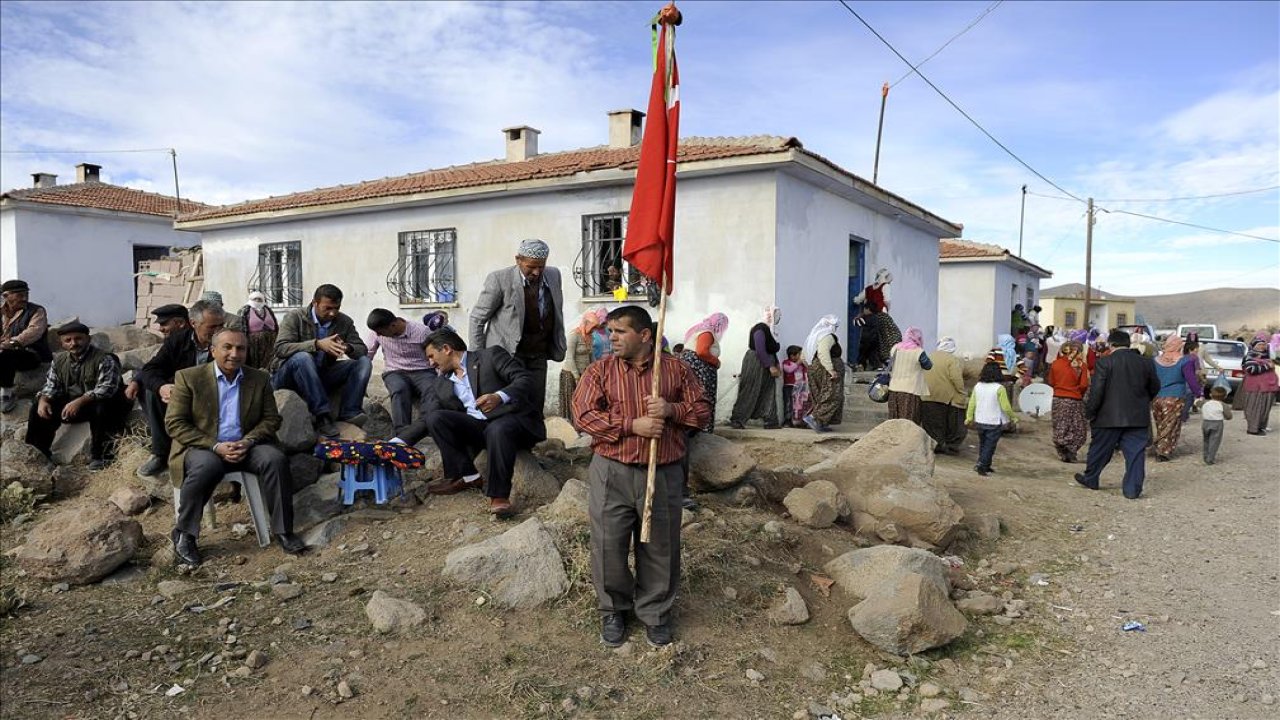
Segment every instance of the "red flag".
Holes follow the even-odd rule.
[[[623,257],[632,267],[662,287],[669,295],[672,291],[676,173],[679,111],[679,77],[674,50],[675,28],[665,20],[673,13],[678,24],[678,13],[672,4],[661,12],[655,27],[656,43],[655,68],[648,107],[647,123],[644,130],[626,237],[623,246]]]

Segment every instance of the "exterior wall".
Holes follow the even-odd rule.
[[[0,281],[16,278],[20,276],[20,269],[17,263],[16,221],[16,212],[10,208],[0,209]]]
[[[185,247],[200,244],[200,233],[174,231],[170,219],[100,211],[23,208],[9,208],[4,214],[13,219],[0,223],[6,277],[21,275],[32,287],[31,300],[47,307],[51,322],[73,315],[92,327],[132,323],[136,313],[133,246]]]
[[[1126,325],[1135,322],[1135,302],[1130,300],[1122,301],[1104,301],[1092,300],[1090,304],[1090,323],[1105,332],[1119,323],[1119,314],[1125,314]],[[1066,329],[1065,320],[1066,311],[1070,310],[1076,313],[1077,322],[1072,329],[1081,329],[1085,326],[1079,321],[1083,316],[1083,300],[1068,298],[1042,298],[1041,303],[1043,311],[1042,318],[1052,317],[1054,326]]]
[[[1003,315],[998,311],[999,293],[985,291],[996,287],[997,263],[966,262],[962,263],[941,263],[939,271],[938,331],[940,336],[951,336],[956,342],[958,355],[980,357],[993,347],[1001,319],[1006,327],[1010,316],[1006,296]]]
[[[1039,291],[1040,279],[1037,275],[1025,271],[1018,267],[1003,262],[994,264],[994,295],[995,323],[990,342],[994,344],[996,335],[1009,332],[1012,312],[1015,305],[1022,304],[1028,313],[1040,299]],[[1028,304],[1028,287],[1030,287],[1033,300]],[[1016,298],[1013,290],[1016,285]]]

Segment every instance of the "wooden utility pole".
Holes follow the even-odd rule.
[[[1092,242],[1094,218],[1094,199],[1088,198],[1086,238],[1086,272],[1085,281],[1083,318],[1081,328],[1088,329],[1090,313],[1091,293],[1091,276]]]
[[[889,84],[885,82],[882,87],[882,100],[880,109],[877,134],[873,166],[873,185],[878,184],[878,170],[883,129],[883,123],[887,98],[890,88]]]

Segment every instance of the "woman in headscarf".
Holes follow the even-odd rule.
[[[1271,410],[1280,387],[1280,380],[1277,376],[1274,360],[1268,357],[1269,352],[1268,341],[1264,338],[1254,340],[1243,364],[1244,378],[1241,388],[1243,395],[1243,409],[1246,420],[1248,435],[1265,436]]]
[[[589,365],[607,353],[610,346],[607,335],[604,331],[604,324],[607,317],[607,311],[602,307],[585,312],[577,327],[568,333],[565,360],[560,379],[560,407],[562,417],[572,422],[571,404],[578,380]]]
[[[1183,423],[1182,414],[1186,395],[1191,392],[1198,396],[1201,392],[1201,387],[1194,373],[1194,369],[1188,357],[1183,354],[1184,342],[1181,337],[1174,335],[1165,340],[1162,352],[1155,360],[1156,375],[1160,383],[1160,389],[1152,405],[1155,438],[1154,442],[1157,461],[1166,461],[1171,458],[1178,442]]]
[[[762,418],[765,429],[775,429],[779,427],[776,393],[777,379],[781,373],[777,354],[781,347],[774,336],[772,329],[780,319],[780,313],[774,306],[765,309],[764,320],[753,326],[749,333],[749,346],[743,357],[739,380],[738,393],[730,418],[731,427],[742,430],[750,419]]]
[[[863,314],[858,320],[863,326],[860,337],[858,362],[868,369],[878,369],[887,363],[894,345],[903,339],[900,329],[889,314],[891,274],[887,269],[881,268],[876,274],[872,284],[865,287],[860,299],[863,304]]]
[[[936,452],[946,454],[958,454],[967,433],[965,422],[967,400],[960,361],[954,357],[957,347],[953,337],[943,337],[938,341],[935,353],[931,356],[932,366],[924,373],[929,395],[922,401],[920,414],[922,427],[937,444]]]
[[[1053,389],[1051,415],[1054,446],[1060,460],[1067,463],[1076,463],[1078,450],[1087,442],[1089,429],[1084,410],[1084,397],[1089,385],[1090,378],[1081,344],[1075,341],[1067,341],[1061,348],[1058,356],[1049,369],[1047,382]]]
[[[720,366],[720,341],[729,326],[729,318],[722,313],[714,313],[689,328],[685,335],[684,346],[680,359],[688,365],[698,379],[711,405],[711,412],[707,425],[702,429],[711,433],[715,422],[716,399],[718,388],[718,370]]]
[[[802,358],[809,367],[810,397],[813,407],[811,414],[803,418],[807,425],[819,432],[829,432],[832,424],[839,424],[842,420],[844,395],[843,382],[845,364],[842,359],[842,352],[837,335],[840,320],[834,315],[825,315],[817,322],[809,334],[803,347]]]
[[[903,340],[892,348],[890,362],[890,380],[888,396],[888,409],[890,419],[905,419],[921,424],[921,398],[929,396],[929,386],[924,375],[932,366],[932,361],[922,348],[923,342],[922,330],[915,327],[908,327]]]
[[[249,293],[247,304],[240,309],[239,313],[242,327],[248,336],[247,364],[252,368],[265,369],[274,357],[274,347],[278,329],[278,322],[272,310],[267,303],[265,294],[256,290]]]

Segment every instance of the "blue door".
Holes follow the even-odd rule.
[[[848,268],[848,315],[846,319],[847,339],[844,355],[847,363],[852,366],[859,362],[859,349],[862,327],[853,321],[861,315],[862,305],[854,300],[861,295],[866,285],[865,268],[866,240],[850,234],[849,241]]]

